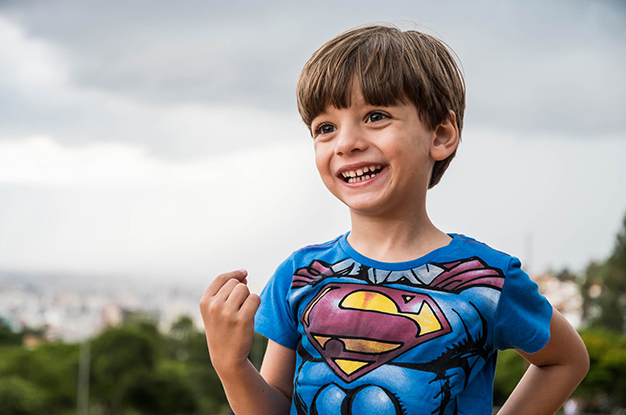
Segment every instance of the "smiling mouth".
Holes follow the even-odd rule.
[[[360,168],[353,171],[346,171],[341,173],[343,180],[347,183],[355,183],[372,178],[380,173],[385,167],[381,165],[372,165],[372,166]]]

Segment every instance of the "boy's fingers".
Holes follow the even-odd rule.
[[[208,287],[200,301],[200,309],[203,316],[207,313],[213,313],[218,309],[223,307],[233,289],[240,283],[237,279],[231,278],[224,283],[215,294],[211,294],[214,288],[215,287]]]
[[[241,316],[247,319],[253,319],[260,305],[261,301],[260,297],[256,294],[250,294],[245,300],[240,309]]]
[[[213,280],[205,292],[205,295],[211,296],[215,296],[220,290],[229,280],[234,279],[238,281],[242,281],[246,280],[247,275],[247,271],[242,269],[221,274]]]
[[[232,278],[227,281],[213,297],[214,301],[223,303],[227,302],[233,291],[241,283],[236,279]]]
[[[225,302],[226,307],[231,311],[236,313],[241,307],[250,294],[248,287],[242,283],[237,283],[237,285],[232,288],[228,297]]]

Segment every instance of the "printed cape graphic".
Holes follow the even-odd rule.
[[[301,322],[310,341],[325,359],[334,372],[344,380],[350,382],[398,356],[407,350],[433,338],[449,333],[452,329],[439,307],[429,296],[422,294],[410,294],[405,291],[384,287],[368,287],[361,284],[328,284],[313,300],[302,315]],[[350,324],[355,321],[367,321],[366,331],[360,325]],[[360,337],[363,331],[367,332],[367,338]],[[367,313],[366,318],[359,318],[361,313]]]

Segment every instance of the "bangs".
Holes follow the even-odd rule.
[[[425,48],[420,39],[392,27],[373,26],[359,29],[357,36],[353,31],[344,33],[322,47],[311,58],[304,67],[298,83],[297,92],[298,108],[305,125],[310,126],[313,119],[331,106],[341,109],[349,107],[353,86],[358,85],[367,104],[375,106],[389,106],[400,103],[412,102],[416,106],[421,119],[432,129],[447,116],[448,110],[431,98],[435,95],[427,66],[432,63],[427,53],[416,54],[415,50]],[[431,49],[430,54],[439,52]],[[425,113],[426,108],[432,111]]]
[[[396,46],[373,34],[356,42],[352,39],[337,39],[335,44],[327,44],[316,52],[304,68],[298,84],[298,107],[304,123],[309,126],[314,118],[331,106],[341,109],[350,107],[353,86],[358,85],[367,104],[378,106],[389,106],[406,100],[403,70],[398,67],[402,63],[397,59],[402,55]],[[326,50],[333,50],[332,54]]]

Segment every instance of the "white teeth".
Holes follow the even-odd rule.
[[[372,178],[378,174],[374,172],[382,169],[382,165],[373,165],[368,167],[364,167],[355,171],[350,171],[342,172],[341,174],[348,183],[355,183]]]
[[[375,174],[371,175],[365,175],[361,176],[353,177],[348,178],[348,183],[356,183],[365,180],[369,179],[375,176]]]

